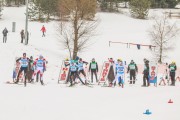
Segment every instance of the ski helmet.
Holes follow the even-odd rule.
[[[145,58],[142,60],[145,62],[148,60]]]
[[[40,54],[39,59],[42,59],[44,57],[41,55]]]
[[[23,56],[27,54],[25,53],[23,53]]]
[[[76,56],[75,60],[79,60],[79,58],[80,57]]]

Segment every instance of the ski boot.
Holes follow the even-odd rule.
[[[40,80],[42,86],[43,84],[44,86],[43,80]]]

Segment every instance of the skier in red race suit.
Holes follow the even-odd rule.
[[[43,33],[42,37],[45,37],[46,27],[45,29],[44,24],[41,29],[42,33]]]
[[[40,81],[42,85],[44,85],[43,80],[43,74],[45,70],[46,72],[46,62],[45,57],[44,59],[42,55],[40,55],[39,58],[36,59],[34,63],[34,68],[35,66],[34,70],[35,70],[33,75],[32,78],[32,82],[34,79],[34,77],[39,71],[40,75]]]

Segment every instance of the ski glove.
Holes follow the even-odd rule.
[[[43,69],[43,72],[47,71],[46,70],[45,66]]]

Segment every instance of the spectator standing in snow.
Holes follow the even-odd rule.
[[[114,58],[110,58],[108,59],[110,63],[110,69],[108,74],[108,78],[107,76],[109,84],[110,88],[112,85],[112,83],[115,78],[115,63],[113,59]]]
[[[146,59],[144,59],[144,65],[143,78],[143,83],[142,87],[146,87],[146,85],[147,85],[148,88],[149,84],[149,77],[148,79],[149,73],[149,61]],[[146,84],[146,83],[147,83],[147,84]]]
[[[24,30],[22,29],[20,33],[21,37],[21,42],[22,44],[25,37]]]
[[[46,29],[44,25],[43,25],[41,29],[42,33],[43,33],[42,37],[46,37],[45,36]]]
[[[34,66],[33,68],[34,61],[32,56],[30,56],[30,59],[28,65],[29,67],[27,71],[27,78],[29,82],[31,82],[32,76],[34,72]]]
[[[29,32],[27,30],[27,43],[28,45],[29,37]]]
[[[3,36],[3,43],[6,43],[7,39],[7,35],[8,31],[6,27],[5,28],[2,32]]]

